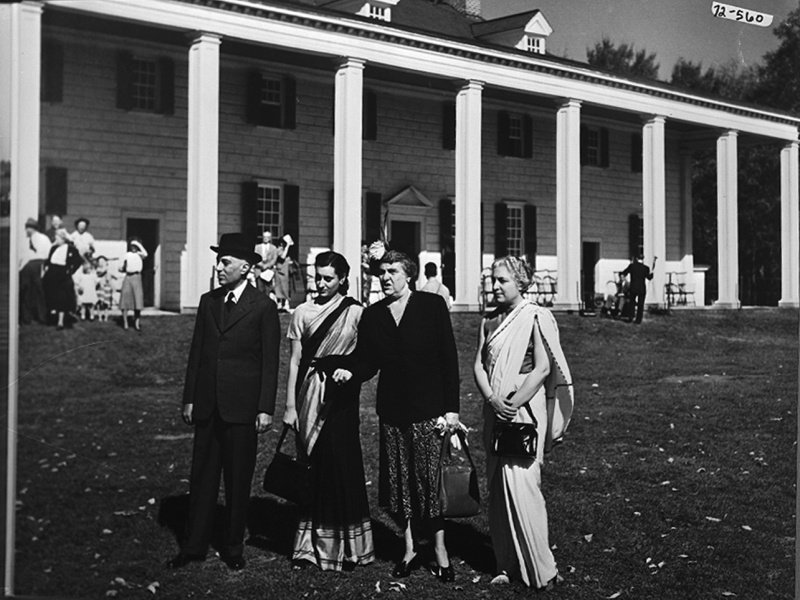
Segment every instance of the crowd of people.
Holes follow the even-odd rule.
[[[435,271],[426,267],[432,293],[413,291],[418,264],[400,251],[389,250],[368,257],[370,274],[379,280],[384,298],[366,307],[348,296],[350,266],[342,254],[324,251],[315,258],[316,296],[295,308],[287,333],[291,346],[283,425],[296,431],[300,450],[311,464],[311,498],[302,506],[293,544],[292,563],[294,569],[348,570],[373,562],[375,554],[359,433],[359,400],[361,384],[379,374],[375,407],[379,420],[379,505],[394,517],[403,535],[403,553],[399,553],[391,575],[400,579],[425,564],[439,581],[453,582],[457,577],[446,543],[439,484],[440,455],[444,433],[467,429],[461,424],[458,356],[446,298],[434,281]],[[190,349],[182,410],[183,421],[195,427],[187,537],[181,541],[180,552],[166,564],[177,569],[207,558],[220,479],[224,475],[226,535],[219,554],[229,569],[242,570],[246,511],[255,464],[258,433],[269,429],[276,406],[280,327],[277,304],[258,291],[272,258],[271,235],[255,251],[245,234],[224,234],[214,250],[219,288],[202,295]],[[473,374],[484,403],[484,442],[487,448],[488,518],[496,562],[495,585],[516,579],[535,589],[548,589],[561,580],[548,538],[547,512],[540,484],[544,455],[564,434],[574,405],[571,378],[552,313],[524,298],[533,273],[525,260],[509,256],[493,261],[492,279],[497,308],[480,322]],[[534,424],[539,443],[527,458],[495,454],[489,449],[497,422]],[[432,555],[423,561],[420,537],[432,540]]]
[[[50,228],[42,234],[38,220],[31,218],[24,223],[27,243],[20,260],[20,323],[25,324],[33,322],[55,325],[57,329],[63,329],[76,320],[107,322],[114,295],[114,279],[124,276],[119,301],[124,329],[129,329],[128,310],[133,312],[135,330],[141,331],[141,311],[144,304],[141,272],[147,252],[138,237],[130,239],[118,273],[110,271],[109,258],[96,252],[95,239],[89,230],[90,220],[82,217],[75,220],[73,232],[68,232],[60,215],[52,215]]]

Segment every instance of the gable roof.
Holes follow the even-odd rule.
[[[528,11],[472,24],[472,32],[475,37],[480,37],[497,33],[515,30],[523,31],[530,21],[541,12],[538,8],[532,11]]]

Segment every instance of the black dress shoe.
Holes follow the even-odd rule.
[[[412,571],[419,567],[419,554],[415,554],[409,561],[401,560],[395,567],[392,573],[393,577],[400,578],[408,577]]]
[[[181,552],[171,559],[167,561],[166,566],[171,569],[179,569],[184,567],[193,562],[200,562],[205,560],[205,556],[199,555],[186,554]]]
[[[455,574],[452,565],[445,567],[439,566],[435,575],[440,581],[447,583],[454,582],[455,578]]]
[[[243,556],[237,556],[235,557],[224,557],[223,562],[227,565],[229,569],[236,571],[244,569],[246,562]]]

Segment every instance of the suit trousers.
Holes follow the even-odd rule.
[[[634,323],[641,323],[642,321],[644,306],[645,302],[646,292],[630,292],[630,299],[632,306],[632,310],[635,309],[635,314]]]
[[[240,557],[243,552],[243,545],[247,516],[247,511],[256,459],[257,441],[255,422],[245,424],[224,422],[216,410],[210,418],[196,422],[190,483],[189,520],[188,536],[182,548],[183,553],[194,555],[205,555],[214,532],[214,521],[221,474],[223,474],[225,491],[225,527],[219,550],[224,557]]]

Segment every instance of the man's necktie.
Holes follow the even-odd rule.
[[[227,325],[226,324],[230,314],[235,306],[235,295],[231,290],[227,295],[224,305],[223,316],[223,326]]]

